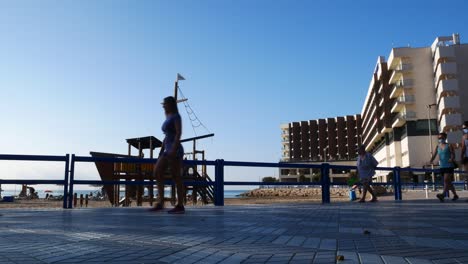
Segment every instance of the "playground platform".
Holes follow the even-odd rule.
[[[170,215],[164,212],[160,213],[149,212],[144,208],[35,209],[4,209],[0,211],[0,263],[7,263],[246,263],[409,263],[413,264],[432,263],[468,263],[468,202],[462,201],[441,203],[432,199],[426,200],[383,201],[376,203],[289,204],[228,206],[222,207],[208,206],[188,207],[185,215]],[[344,261],[335,261],[338,255],[344,256]]]

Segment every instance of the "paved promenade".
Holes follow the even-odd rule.
[[[171,215],[146,211],[145,208],[115,208],[63,210],[59,209],[8,209],[0,211],[0,263],[202,263],[410,263],[414,264],[429,263],[468,263],[468,203],[462,201],[441,203],[433,201],[405,201],[401,202],[385,201],[373,204],[337,203],[329,205],[307,204],[256,205],[216,207],[189,207],[186,215]],[[336,255],[344,255],[344,261],[336,262]]]

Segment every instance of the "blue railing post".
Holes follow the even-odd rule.
[[[322,203],[330,203],[330,180],[329,173],[330,165],[327,163],[322,163],[321,168],[321,179],[322,199]]]
[[[397,166],[398,167],[394,167],[393,171],[394,173],[393,178],[394,186],[394,190],[395,200],[398,201],[402,200],[401,180],[401,168]]]
[[[218,159],[216,160],[215,171],[215,206],[224,206],[224,160],[222,159]]]
[[[63,208],[65,209],[67,208],[68,190],[69,172],[69,161],[70,155],[68,154],[66,154],[65,168],[64,183],[64,187],[63,204]]]
[[[75,158],[75,154],[72,154],[71,158],[70,171],[70,176],[69,193],[68,204],[68,208],[71,209],[73,204],[73,196],[74,178],[74,172]]]

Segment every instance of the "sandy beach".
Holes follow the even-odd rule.
[[[246,192],[244,196],[233,198],[225,198],[225,205],[271,204],[278,203],[321,203],[321,193],[316,189],[306,190],[299,188],[294,189],[290,188],[287,189],[279,188],[276,190],[266,190],[261,194],[258,193],[258,189]],[[62,208],[63,202],[60,200],[48,200],[44,199],[24,200],[17,199],[13,202],[0,202],[0,210],[3,208]],[[350,202],[347,189],[331,189],[331,202]],[[83,200],[83,203],[81,207],[79,199],[76,208],[92,208],[113,207],[108,200],[89,200],[87,206]],[[408,190],[403,192],[403,200],[426,200],[426,193],[422,190]],[[393,192],[388,194],[379,195],[378,199],[382,201],[387,201],[394,200]],[[458,191],[461,201],[468,199],[468,191]],[[435,200],[437,192],[428,191],[428,199]],[[150,202],[143,202],[143,207],[150,207]],[[166,207],[171,207],[170,203],[166,201]],[[188,202],[187,206],[191,206],[192,202]],[[360,194],[356,192],[358,199]],[[248,192],[251,196],[246,196]],[[131,207],[135,206],[134,202]]]
[[[229,198],[225,198],[224,203],[226,205],[270,204],[281,203],[321,203],[321,195],[314,195],[306,197],[290,196],[281,196],[249,197]],[[33,200],[16,200],[13,202],[0,202],[0,209],[5,208],[62,208],[63,202],[59,200],[54,200],[37,199]],[[426,196],[424,191],[403,191],[403,200],[425,200]],[[93,208],[112,207],[109,201],[99,201],[89,200],[87,207],[84,202],[81,207],[79,201],[78,201],[76,208]],[[349,196],[336,195],[331,195],[331,202],[349,202]],[[393,194],[389,192],[389,194],[378,196],[379,201],[389,201],[394,200]],[[468,191],[459,191],[458,194],[461,201],[468,199]],[[430,191],[428,194],[428,199],[436,200],[435,195],[438,193]],[[143,207],[149,207],[151,203],[147,202],[143,202]],[[170,203],[166,201],[166,207],[171,207]],[[188,207],[192,206],[191,201],[187,205]],[[357,193],[357,197],[359,198],[359,193]],[[131,207],[135,206],[134,202]]]

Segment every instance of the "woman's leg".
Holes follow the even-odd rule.
[[[368,188],[367,189],[368,184],[367,180],[363,179],[362,181],[361,179],[361,182],[363,186],[363,191],[360,201],[364,202],[367,194]]]
[[[367,186],[369,192],[372,196],[372,200],[370,201],[377,201],[377,197],[374,192],[371,186],[370,185],[370,181]]]
[[[167,158],[163,157],[160,157],[154,167],[153,172],[153,177],[156,179],[157,183],[158,194],[156,206],[160,206],[164,207],[164,174],[168,166],[168,162]]]
[[[465,173],[464,172],[464,177],[465,183],[467,179],[468,181],[468,161],[465,159],[468,159],[468,158],[465,158],[464,162],[463,160],[463,169]]]
[[[178,158],[174,158],[170,163],[171,172],[174,182],[175,180],[176,185],[177,197],[177,201],[176,206],[183,207],[185,191],[181,173],[182,160]]]
[[[454,176],[453,173],[449,173],[447,179],[448,177],[448,183],[447,181],[448,189],[449,190],[451,190],[454,196],[455,199],[455,196],[459,196],[457,194],[454,186],[453,183]]]
[[[450,189],[451,181],[451,174],[449,173],[444,173],[444,185],[443,192],[444,196],[447,194]]]

